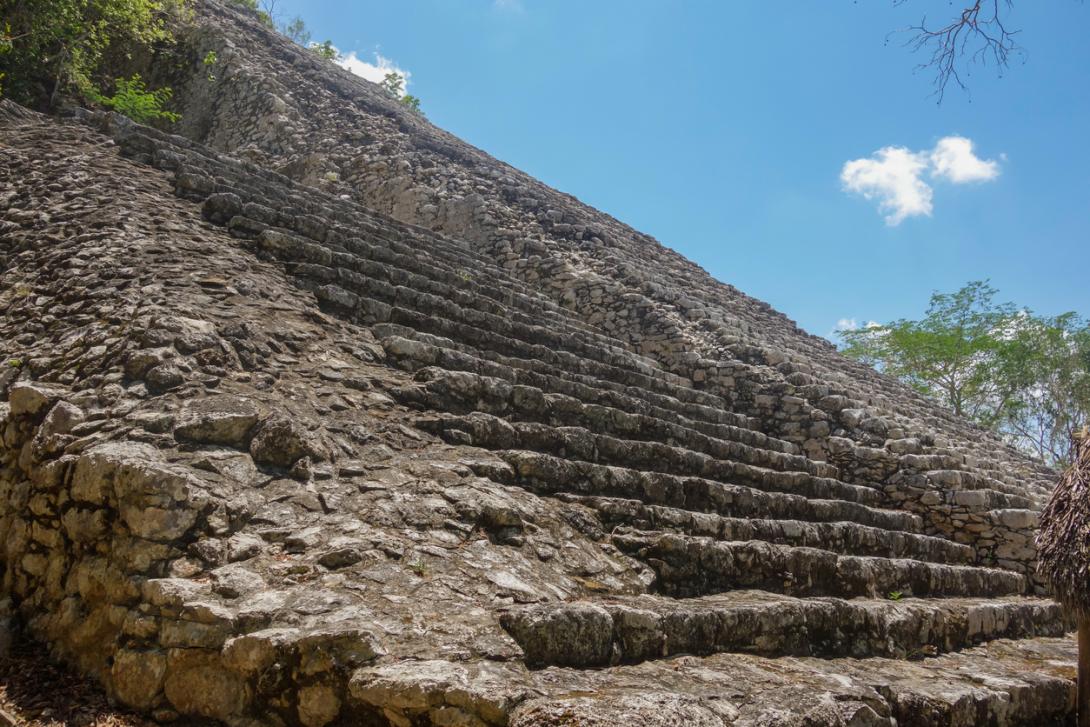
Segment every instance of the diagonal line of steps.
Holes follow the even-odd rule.
[[[178,193],[204,202],[206,218],[227,228],[264,259],[278,259],[300,287],[313,292],[327,310],[371,324],[392,363],[417,372],[415,392],[424,408],[448,412],[421,422],[450,442],[490,448],[511,470],[491,460],[480,474],[588,508],[610,529],[614,549],[651,567],[659,594],[509,609],[499,616],[533,665],[607,666],[593,698],[604,701],[626,689],[688,694],[679,673],[696,682],[702,669],[722,694],[738,675],[739,653],[831,656],[827,675],[815,661],[796,662],[834,683],[855,679],[878,715],[909,724],[972,724],[1063,715],[1066,704],[1049,708],[1034,699],[1067,699],[1070,684],[1051,676],[1020,676],[1012,664],[1067,626],[1055,605],[1016,596],[1027,589],[1023,575],[970,565],[975,553],[966,546],[920,534],[925,525],[919,515],[877,507],[887,500],[877,488],[844,482],[836,468],[798,456],[800,447],[754,430],[762,422],[730,411],[733,395],[718,396],[631,349],[631,342],[609,335],[467,246],[202,149],[188,141],[150,131],[132,134],[123,147],[162,168],[174,168]],[[975,507],[1014,508],[1031,506],[1015,484],[960,470],[964,446],[905,458],[906,463],[950,490],[973,491]],[[583,699],[563,686],[562,669],[536,671],[533,696],[521,695],[494,713],[502,724],[519,701]],[[783,382],[739,354],[739,396],[772,391]],[[1023,652],[1003,654],[1002,667],[990,671],[986,653],[967,648],[977,642],[1011,637],[1025,640]],[[970,675],[951,680],[956,699],[911,682],[960,670]],[[917,662],[881,662],[872,673],[843,656],[907,658],[967,650]],[[975,692],[973,668],[994,681]],[[774,719],[779,707],[771,697],[762,719]],[[881,598],[893,591],[929,600]],[[510,723],[529,726],[522,711]],[[620,662],[643,662],[634,667],[609,667]],[[464,689],[449,704],[468,700]],[[754,345],[753,361],[765,355]]]
[[[1044,727],[1070,725],[1075,713],[1074,644],[1070,638],[1037,637],[1015,640],[995,639],[973,647],[912,661],[874,656],[868,658],[768,657],[742,653],[719,653],[706,656],[682,656],[597,668],[551,666],[529,672],[510,662],[480,661],[410,661],[392,662],[355,670],[347,689],[349,703],[364,710],[370,709],[399,724],[438,724],[443,717],[468,709],[485,724],[518,727],[605,727],[624,723],[644,727],[722,727],[726,725],[761,727],[892,727]]]
[[[196,190],[198,198],[235,189],[257,199],[267,196],[272,189],[277,198],[269,203],[278,209],[250,202],[251,209],[265,211],[259,215],[306,230],[335,248],[344,230],[362,230],[375,236],[385,248],[397,244],[411,256],[412,245],[405,246],[398,238],[434,243],[435,256],[449,262],[453,269],[471,259],[490,275],[499,274],[500,279],[507,277],[505,272],[479,253],[473,253],[468,247],[409,224],[396,222],[360,206],[331,196],[245,163],[220,157],[185,139],[142,128],[119,135],[122,148],[131,155],[141,157],[160,168],[177,170],[179,179],[215,177],[224,184],[211,183],[211,187],[189,189],[179,183],[180,193]],[[1009,483],[1009,472],[980,461],[979,468],[993,473],[999,480],[992,479],[984,485],[1013,495],[1028,485],[1021,477],[1017,483]],[[531,296],[536,310],[526,310],[532,315],[539,310],[557,311],[564,310],[543,295]],[[567,324],[585,331],[596,329],[575,316],[567,316]],[[754,304],[743,296],[727,296],[733,304]],[[842,372],[819,365],[834,380],[842,379]],[[812,351],[817,360],[824,360],[830,352],[820,347]],[[815,391],[840,392],[835,386],[820,384]],[[664,374],[660,367],[649,360],[644,360],[650,371]],[[248,185],[247,180],[257,177],[262,179],[262,186]],[[323,217],[336,222],[323,228],[319,223]],[[512,281],[507,291],[519,291],[519,283]],[[929,416],[942,418],[942,411],[932,411]],[[763,349],[758,345],[754,349],[759,360]],[[880,378],[869,375],[878,384],[885,384]],[[954,447],[951,452],[958,455],[961,448]],[[805,338],[794,343],[806,346]],[[283,194],[276,195],[275,190],[284,189]],[[721,297],[723,292],[719,288],[716,297]],[[782,334],[772,332],[773,339]]]
[[[246,164],[233,165],[183,148],[192,145],[179,138],[143,129],[123,139],[122,146],[132,154],[154,157],[173,146],[172,154],[192,161],[197,168],[182,167],[176,158],[163,167],[178,169],[178,178],[209,177],[204,168],[216,171],[218,182],[209,181],[210,188],[187,187],[185,196],[200,199],[237,193],[267,202],[270,191],[280,186],[291,190],[276,208],[256,202],[237,203],[242,214],[233,215],[227,222],[239,235],[257,237],[261,246],[286,260],[304,264],[298,272],[337,279],[351,270],[341,273],[324,265],[313,265],[314,261],[346,263],[350,268],[363,263],[366,270],[403,283],[414,282],[423,287],[459,295],[458,305],[474,306],[490,299],[480,287],[470,285],[471,271],[487,270],[489,281],[503,281],[507,287],[502,298],[491,302],[493,312],[480,310],[477,318],[503,331],[508,327],[511,307],[520,307],[530,316],[524,320],[539,320],[543,311],[550,314],[550,327],[532,326],[534,335],[559,349],[570,348],[575,340],[581,342],[575,350],[611,366],[624,366],[655,381],[679,384],[685,380],[661,369],[659,365],[626,349],[615,340],[602,335],[539,294],[530,296],[525,285],[513,279],[485,258],[430,231],[390,220],[343,200],[338,201],[339,216],[318,203],[305,215],[294,214],[301,199],[321,194],[278,175],[264,175],[267,186],[253,189],[238,179],[245,175]],[[421,262],[414,249],[390,235],[379,235],[380,245],[372,245],[354,236],[340,235],[339,230],[360,230],[357,217],[369,222],[361,228],[375,235],[382,227],[395,228],[428,245],[433,260],[453,257],[452,268],[445,270]],[[346,227],[317,226],[315,219],[298,219],[323,215],[348,222]],[[689,396],[715,403],[718,397],[688,389]],[[448,303],[434,300],[432,293],[413,291],[415,298],[431,303]],[[381,267],[366,265],[371,254],[381,259]],[[401,284],[390,286],[403,292],[410,289]],[[569,336],[558,335],[556,329],[568,329]],[[362,276],[373,284],[380,282],[379,278]],[[437,279],[418,274],[430,271]],[[321,203],[331,202],[328,197],[320,196]],[[406,265],[408,269],[397,268],[394,263]],[[454,290],[456,284],[467,290]]]

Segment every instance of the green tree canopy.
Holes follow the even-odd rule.
[[[1069,462],[1073,437],[1090,423],[1090,322],[1071,312],[1050,318],[1028,315],[1019,316],[1011,330],[1012,335],[1004,341],[997,376],[1008,383],[1013,392],[999,428],[1010,440],[1049,462],[1064,463]]]
[[[325,60],[334,61],[340,59],[340,54],[330,40],[326,40],[320,43],[312,42],[309,46],[310,50]]]
[[[842,353],[871,365],[950,407],[954,412],[992,430],[1019,447],[1053,464],[1067,461],[1071,435],[1090,420],[1090,324],[1072,312],[1048,319],[1008,303],[995,303],[996,291],[986,282],[973,282],[954,293],[934,293],[924,318],[838,331],[843,342]]]
[[[399,100],[401,104],[416,114],[424,115],[421,109],[421,102],[419,98],[404,92],[404,86],[405,80],[401,73],[395,72],[389,72],[384,76],[383,80],[380,84],[381,88],[392,98]]]
[[[282,34],[293,42],[303,47],[309,47],[311,40],[311,34],[301,17],[295,16],[294,18],[278,25],[278,29]]]
[[[100,81],[112,82],[108,69],[103,68],[103,62],[109,53],[126,56],[141,48],[149,49],[172,40],[168,20],[184,10],[184,0],[0,0],[0,19],[4,40],[0,44],[0,71],[4,76],[4,93],[25,105],[40,108],[50,107],[59,94],[74,92],[87,99]]]
[[[401,74],[394,72],[387,72],[379,86],[390,96],[394,98],[400,98],[404,92],[404,80]]]

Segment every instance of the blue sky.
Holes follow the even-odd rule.
[[[921,315],[933,290],[951,291],[971,280],[989,278],[1003,298],[1050,315],[1072,309],[1090,316],[1090,82],[1089,5],[1071,0],[1016,0],[1008,20],[1028,54],[998,78],[994,68],[970,67],[971,96],[952,88],[940,106],[930,96],[931,73],[913,71],[921,59],[900,46],[906,36],[887,33],[928,18],[947,20],[961,5],[941,0],[798,0],[787,4],[746,0],[401,0],[389,2],[279,0],[278,13],[302,16],[318,41],[327,39],[362,62],[377,64],[376,54],[409,73],[409,87],[433,122],[497,157],[661,240],[723,280],[775,306],[815,334],[828,335],[842,319],[885,321]],[[895,205],[883,211],[861,192],[878,193],[893,188]],[[846,163],[869,159],[855,166],[853,193],[841,178]],[[873,155],[887,146],[906,149],[880,164]]]

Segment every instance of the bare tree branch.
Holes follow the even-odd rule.
[[[1016,41],[1015,37],[1020,31],[1009,29],[1004,16],[1011,8],[1012,0],[977,0],[973,4],[966,7],[953,19],[944,26],[929,26],[926,15],[919,25],[910,26],[899,32],[912,34],[904,45],[915,51],[929,55],[926,61],[919,65],[917,69],[935,69],[934,94],[940,104],[951,81],[963,90],[969,91],[962,74],[967,74],[962,63],[987,65],[993,63],[1001,74],[1015,57],[1025,57],[1025,51]],[[894,5],[903,4],[909,0],[895,0]]]
[[[275,25],[279,25],[280,16],[278,0],[260,0],[260,8],[269,18]]]

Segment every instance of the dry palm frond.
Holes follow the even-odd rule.
[[[1050,584],[1057,600],[1079,617],[1090,617],[1090,439],[1085,431],[1074,439],[1072,463],[1061,477],[1041,516],[1041,522],[1037,540],[1039,572]]]

